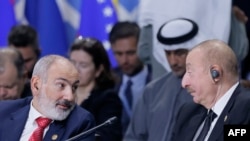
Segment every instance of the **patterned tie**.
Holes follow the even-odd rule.
[[[38,123],[38,128],[33,132],[29,140],[30,141],[42,141],[43,137],[44,129],[50,124],[52,120],[51,119],[39,117],[39,118],[36,119],[37,125]]]
[[[125,96],[127,100],[130,110],[132,106],[133,95],[132,97],[132,88],[131,88],[133,83],[130,79],[129,81],[128,79],[125,91]]]
[[[196,140],[197,141],[204,141],[205,138],[210,128],[211,124],[214,119],[214,117],[215,119],[217,115],[216,115],[211,109],[205,118],[205,122],[201,131],[199,135]]]

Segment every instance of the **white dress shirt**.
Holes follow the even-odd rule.
[[[214,127],[222,112],[232,95],[237,86],[238,86],[239,82],[238,82],[232,86],[218,101],[216,101],[215,105],[211,108],[216,115],[217,115],[216,117],[211,124],[210,128],[206,136],[204,141],[207,141]],[[201,131],[205,121],[203,121],[203,122],[197,131],[195,137],[194,136],[194,141],[195,141],[197,137],[198,137]]]
[[[130,109],[127,101],[125,95],[125,90],[127,83],[128,80],[130,79],[132,82],[132,94],[133,92],[132,99],[132,108],[133,108],[138,99],[141,95],[143,92],[144,88],[146,84],[146,80],[149,72],[147,67],[146,64],[143,68],[143,70],[136,75],[132,77],[126,76],[128,75],[123,75],[122,82],[121,86],[119,90],[119,96],[128,115],[131,116],[131,109]]]
[[[28,118],[25,125],[23,132],[21,136],[20,141],[28,141],[32,134],[36,129],[38,126],[35,120],[39,117],[45,117],[41,114],[33,107],[32,102],[33,101],[31,101],[29,113]],[[47,126],[44,131],[43,137],[44,137],[49,128],[49,126]]]

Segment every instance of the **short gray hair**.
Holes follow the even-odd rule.
[[[17,71],[18,77],[19,78],[21,78],[23,76],[25,68],[24,64],[24,60],[21,54],[17,49],[13,48],[12,48],[4,47],[6,48],[1,48],[0,51],[0,71],[3,72],[4,72],[5,68],[4,69],[5,63],[9,62],[13,64],[15,67]]]
[[[47,71],[53,63],[57,60],[62,59],[67,59],[59,55],[47,55],[43,57],[38,60],[34,67],[32,76],[38,76],[44,80],[46,83],[47,79],[47,73],[46,73]]]

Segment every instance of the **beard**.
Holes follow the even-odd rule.
[[[38,104],[42,113],[47,117],[54,120],[58,120],[60,121],[66,119],[70,113],[74,108],[75,107],[75,103],[67,100],[61,99],[56,101],[49,99],[44,91],[41,91],[43,92],[39,95],[38,96]],[[59,105],[63,105],[68,108],[66,109],[62,109],[57,106]]]

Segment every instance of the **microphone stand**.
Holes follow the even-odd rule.
[[[90,129],[75,136],[66,140],[67,141],[72,141],[78,138],[83,135],[86,135],[96,130],[97,129],[102,127],[105,126],[113,124],[116,119],[117,121],[117,117],[114,116],[114,117],[109,118],[108,120],[101,124],[97,126],[95,126],[95,127]]]

